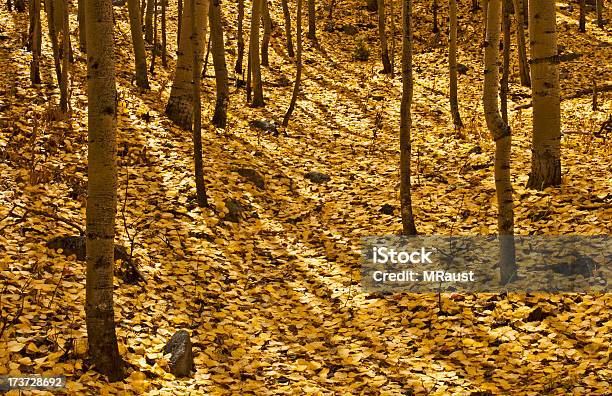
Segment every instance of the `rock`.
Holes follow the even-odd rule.
[[[262,130],[266,132],[272,133],[274,136],[278,136],[279,133],[276,124],[272,122],[265,120],[255,120],[249,122],[249,125],[254,128]]]
[[[225,205],[229,212],[225,215],[224,220],[236,223],[239,222],[242,216],[241,216],[245,209],[240,202],[234,199],[229,198],[225,200]]]
[[[326,174],[314,171],[305,174],[305,178],[315,183],[319,184],[324,183],[331,180],[330,176]]]
[[[260,173],[253,169],[249,168],[237,168],[237,173],[241,176],[245,178],[256,186],[260,189],[265,189],[265,184],[264,177]]]
[[[383,204],[379,210],[380,213],[382,214],[389,215],[393,215],[395,210],[395,206],[388,204]]]
[[[461,63],[458,63],[457,66],[457,72],[460,74],[465,75],[469,71],[469,67]]]
[[[165,354],[171,354],[170,364],[171,373],[178,377],[182,377],[189,376],[193,367],[193,356],[191,340],[188,332],[184,330],[180,330],[174,334],[165,346],[164,351]]]

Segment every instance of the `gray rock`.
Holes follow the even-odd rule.
[[[193,367],[193,356],[191,340],[188,332],[184,330],[180,330],[171,337],[164,349],[164,354],[171,354],[170,363],[171,373],[178,377],[182,377],[189,376]]]
[[[239,175],[245,178],[253,184],[260,189],[265,189],[265,182],[264,178],[260,173],[253,169],[249,168],[240,168],[236,170]]]
[[[305,178],[315,183],[319,184],[324,183],[331,180],[330,176],[326,174],[314,171],[305,174]]]
[[[462,75],[464,75],[469,71],[469,67],[461,63],[458,63],[457,66],[457,72]]]

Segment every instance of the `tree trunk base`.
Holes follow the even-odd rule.
[[[170,97],[170,98],[166,107],[165,113],[171,121],[172,121],[178,126],[185,130],[191,130],[192,126],[192,112],[193,112],[191,100],[179,97]]]
[[[559,186],[561,183],[561,163],[559,159],[548,158],[544,160],[532,160],[532,168],[527,185],[527,188],[531,188],[541,190],[551,186]]]
[[[216,101],[215,111],[211,122],[215,126],[219,128],[225,128],[227,120],[227,99],[221,99]]]

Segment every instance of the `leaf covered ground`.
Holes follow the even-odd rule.
[[[173,126],[163,114],[171,83],[174,60],[166,70],[157,65],[148,93],[132,86],[132,61],[127,9],[116,7],[119,195],[116,242],[133,250],[134,263],[147,281],[132,285],[116,276],[115,308],[120,349],[131,369],[126,381],[109,384],[89,367],[86,355],[84,263],[45,246],[57,235],[75,235],[75,227],[39,213],[43,212],[85,226],[87,124],[84,56],[76,49],[73,69],[70,119],[53,120],[60,90],[52,85],[52,55],[45,36],[42,86],[29,86],[29,54],[23,48],[22,32],[27,31],[27,16],[0,10],[0,266],[1,298],[0,375],[23,373],[66,374],[69,394],[451,394],[607,394],[610,388],[611,296],[580,294],[438,295],[422,294],[371,295],[360,291],[360,237],[399,233],[399,147],[398,134],[401,79],[380,75],[375,16],[351,2],[337,5],[335,27],[356,26],[358,34],[318,31],[318,46],[305,39],[303,87],[286,137],[265,134],[249,127],[249,120],[282,118],[290,99],[294,68],[283,47],[282,15],[272,6],[275,25],[268,68],[263,68],[266,109],[245,107],[244,90],[232,86],[228,128],[203,130],[205,175],[211,206],[201,211],[195,203],[190,134]],[[415,89],[413,109],[413,199],[418,230],[425,235],[490,235],[497,230],[492,160],[494,148],[484,124],[481,102],[482,38],[481,13],[471,14],[467,2],[461,4],[459,61],[469,68],[459,79],[460,106],[466,128],[459,135],[452,126],[447,101],[446,38],[432,33],[428,3],[415,4]],[[530,160],[531,109],[510,112],[513,133],[513,182],[516,204],[516,232],[523,235],[609,235],[612,231],[611,141],[592,136],[611,111],[610,94],[601,94],[598,112],[591,109],[591,96],[562,101],[563,186],[539,192],[525,188]],[[558,14],[559,43],[570,53],[582,53],[581,58],[561,64],[563,96],[591,86],[593,76],[602,84],[612,80],[612,41],[609,27],[603,30],[589,23],[587,34],[577,34],[577,10],[571,14],[561,7]],[[185,328],[191,332],[197,370],[192,378],[173,378],[161,348],[176,330]],[[235,4],[224,3],[228,65],[233,69],[236,41]],[[509,108],[528,102],[530,92],[520,86],[514,65]],[[214,103],[214,78],[204,78],[203,119],[211,119]],[[353,60],[357,37],[362,37],[372,52],[367,63]],[[311,171],[329,175],[329,182],[316,183],[304,176]],[[254,184],[253,172],[263,176],[264,186]],[[319,4],[320,29],[327,11]],[[169,35],[170,53],[174,54],[174,34]],[[398,51],[400,17],[395,18]]]

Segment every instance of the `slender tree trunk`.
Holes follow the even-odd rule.
[[[183,129],[190,130],[193,122],[192,116],[193,112],[193,58],[194,50],[192,47],[193,40],[191,38],[191,21],[194,17],[196,21],[196,25],[200,30],[207,25],[207,18],[208,4],[207,0],[196,0],[196,10],[191,10],[191,1],[184,2],[183,19],[181,25],[182,32],[180,44],[177,53],[178,57],[176,66],[176,70],[172,87],[166,110],[166,115],[174,122]],[[197,52],[201,55],[203,48],[203,42],[204,30],[197,35],[199,47]],[[198,74],[202,71],[198,68]],[[204,4],[207,5],[203,10]]]
[[[133,45],[135,62],[135,73],[137,86],[144,89],[149,89],[149,85],[147,71],[145,45],[142,33],[142,24],[140,19],[139,0],[129,0],[127,1],[131,35]]]
[[[190,27],[191,47],[193,50],[193,64],[192,68],[193,76],[193,86],[194,122],[193,129],[194,149],[195,181],[196,186],[197,202],[199,207],[204,207],[208,206],[204,179],[203,170],[201,130],[201,110],[200,87],[200,70],[202,69],[201,50],[204,39],[203,34],[206,30],[207,15],[208,7],[207,0],[190,0],[190,7],[193,12],[193,16],[199,15],[203,12],[197,12],[198,8],[203,8],[204,18],[202,19],[194,17],[190,18]]]
[[[411,190],[411,109],[413,89],[412,62],[412,42],[413,38],[412,23],[412,0],[403,0],[402,6],[403,10],[402,67],[402,95],[400,109],[400,197],[403,235],[417,235],[412,207]]]
[[[123,377],[123,361],[119,353],[115,330],[113,301],[114,231],[117,199],[116,134],[116,99],[112,0],[87,0],[86,14],[88,53],[88,75],[87,82],[88,106],[88,190],[86,216],[86,241],[87,263],[86,290],[86,321],[90,355],[97,370],[108,377],[110,381],[117,381]]]
[[[504,123],[508,124],[508,111],[507,100],[509,89],[510,43],[510,18],[509,9],[511,0],[502,0],[502,30],[503,34],[502,77],[500,83],[500,91],[501,115]]]
[[[523,1],[527,0],[514,0],[514,7],[517,24],[517,48],[519,64],[519,70],[521,85],[527,87],[531,86],[529,66],[527,55],[525,34],[524,27]]]
[[[385,17],[385,7],[384,0],[378,0],[378,24],[379,36],[381,47],[381,57],[383,65],[383,74],[387,74],[391,73],[391,63],[390,61],[387,43],[385,27],[386,18]]]
[[[586,31],[586,1],[584,0],[579,0],[579,31],[583,33],[587,32]]]
[[[395,36],[395,23],[394,0],[389,0],[390,9],[391,23],[391,53],[390,57],[391,69],[391,78],[394,78],[395,74],[395,41],[396,43]]]
[[[229,99],[229,95],[228,72],[226,64],[224,42],[220,2],[219,0],[212,0],[210,10],[210,32],[213,62],[215,71],[216,89],[216,102],[214,115],[212,120],[212,124],[220,128],[225,128],[227,117],[227,110]]]
[[[262,18],[263,22],[264,32],[262,40],[261,53],[261,64],[264,66],[269,66],[268,51],[269,44],[271,33],[272,27],[271,18],[268,6],[268,0],[262,0]]]
[[[330,0],[329,10],[328,15],[327,22],[325,30],[329,32],[333,32],[334,31],[334,27],[333,12],[335,8],[336,2],[336,0]]]
[[[472,0],[472,4],[470,10],[473,13],[478,12],[476,11],[480,10],[479,1],[477,0]],[[486,16],[485,17],[486,19]]]
[[[432,32],[434,33],[438,33],[439,31],[438,18],[438,12],[439,6],[437,0],[433,0],[432,5],[433,23]]]
[[[178,22],[177,35],[177,47],[181,46],[180,45],[180,39],[182,30],[183,12],[183,0],[177,0],[178,5],[178,9],[177,11],[178,15],[177,24]]]
[[[597,20],[597,24],[599,28],[603,28],[604,27],[603,8],[603,0],[596,0],[596,8]]]
[[[30,67],[30,77],[32,85],[39,84],[41,83],[40,72],[41,42],[41,25],[40,12],[41,4],[40,0],[30,0],[30,12],[32,12],[31,20],[32,22],[30,42],[31,43],[32,59]]]
[[[162,0],[161,32],[162,48],[161,59],[162,65],[165,69],[167,66],[167,43],[166,20],[166,11],[168,0]]]
[[[288,5],[288,0],[281,0],[282,7],[284,18],[285,24],[285,28],[286,44],[288,56],[292,58],[295,56],[294,52],[292,40],[291,23],[291,19],[289,10]]]
[[[52,47],[55,68],[58,85],[61,83],[61,69],[59,49],[59,45],[57,35],[55,17],[55,7],[54,0],[45,0],[49,35]]]
[[[29,1],[28,6],[28,17],[29,21],[28,28],[28,35],[26,44],[26,48],[28,51],[32,51],[33,46],[32,41],[34,33],[35,23],[34,7],[34,3],[33,1]],[[7,5],[10,4],[10,0],[7,4]]]
[[[378,5],[377,0],[367,0],[366,5],[366,7],[369,12],[373,12],[377,11],[377,9]]]
[[[259,50],[259,23],[261,18],[262,0],[253,0],[251,18],[250,41],[249,46],[250,64],[252,79],[253,98],[252,105],[254,107],[262,107],[265,105],[263,95],[263,90],[261,76]]]
[[[307,37],[313,41],[317,41],[316,32],[316,13],[315,0],[308,0],[308,25],[309,29],[308,32]]]
[[[461,130],[463,126],[460,115],[458,100],[458,94],[457,55],[457,0],[449,0],[449,18],[450,22],[449,37],[449,86],[450,90],[449,94],[450,100],[450,107],[454,125],[457,130]]]
[[[251,65],[251,58],[249,55],[247,63],[247,71],[246,92],[246,97],[247,103],[251,103],[252,99],[252,87],[251,82],[252,78]]]
[[[297,14],[296,18],[297,38],[297,42],[296,77],[293,91],[289,107],[282,121],[282,125],[286,127],[293,112],[295,108],[296,103],[300,88],[301,77],[302,69],[302,0],[297,0]]]
[[[61,75],[62,77],[60,83],[60,109],[64,114],[68,114],[69,102],[69,81],[68,76],[70,47],[69,36],[68,5],[66,0],[56,0],[62,3],[62,49],[62,60]]]
[[[483,17],[484,27],[484,31],[483,44],[486,40],[486,36],[488,19],[488,6],[489,0],[483,0]]]
[[[152,57],[150,69],[150,74],[154,74],[155,63],[158,51],[158,4],[157,0],[154,0],[154,5],[153,28],[153,40]],[[164,1],[166,0],[161,0]]]
[[[498,210],[498,232],[500,240],[500,263],[501,280],[504,285],[513,278],[516,268],[515,264],[514,227],[513,200],[510,173],[511,132],[509,127],[502,118],[498,106],[498,67],[501,12],[501,0],[489,0],[487,10],[487,26],[485,44],[483,103],[487,125],[496,146],[494,171]]]
[[[529,1],[529,28],[531,64],[533,116],[533,133],[531,171],[528,183],[529,188],[543,189],[549,186],[557,186],[561,184],[560,140],[560,97],[558,57],[556,26],[556,12],[554,2],[540,1]]]
[[[150,44],[154,43],[153,42],[153,28],[154,6],[154,0],[146,0],[145,25],[145,41]]]
[[[244,43],[243,30],[244,8],[244,0],[238,0],[238,10],[237,43],[237,57],[234,70],[236,74],[243,74],[243,69]]]
[[[86,53],[86,34],[85,11],[85,6],[86,0],[78,0],[78,15],[77,13],[78,18],[79,36],[79,48],[81,52]]]

